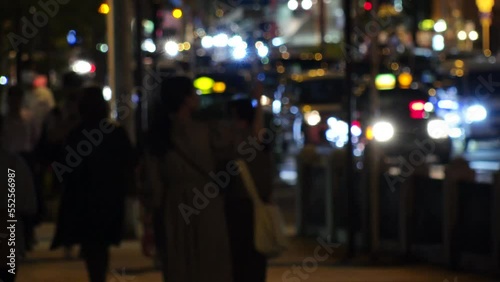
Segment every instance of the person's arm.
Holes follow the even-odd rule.
[[[15,174],[16,202],[16,212],[23,216],[32,216],[36,215],[37,211],[37,199],[35,190],[33,182],[33,177],[31,172],[28,166],[21,158],[17,156],[12,156],[13,169],[15,170]]]

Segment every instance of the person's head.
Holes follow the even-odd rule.
[[[24,97],[24,93],[21,87],[17,86],[13,86],[8,89],[7,97],[7,101],[8,111],[10,114],[15,113],[19,113],[21,110],[22,105]]]
[[[255,117],[255,109],[253,106],[251,99],[237,99],[239,100],[234,100],[229,103],[229,113],[232,120],[238,128],[249,128],[253,124]]]
[[[164,79],[161,84],[161,91],[160,95],[162,103],[162,107],[168,111],[166,112],[175,114],[181,112],[193,113],[198,109],[199,103],[199,99],[194,90],[193,82],[190,78],[181,76],[177,76]]]
[[[83,93],[79,103],[79,112],[81,116],[83,121],[96,121],[110,117],[109,116],[109,112],[110,112],[108,103],[105,100],[102,94],[102,87],[91,86],[83,89]]]
[[[62,87],[65,89],[70,89],[81,88],[83,85],[83,81],[81,77],[77,73],[73,72],[67,72],[69,73],[65,73],[62,78]]]

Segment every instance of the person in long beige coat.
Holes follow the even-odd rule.
[[[164,210],[165,218],[166,250],[157,250],[165,252],[164,279],[169,281],[182,282],[232,282],[231,264],[229,242],[224,210],[224,202],[221,194],[222,188],[215,185],[210,177],[210,172],[215,172],[215,161],[211,146],[209,127],[192,119],[192,115],[198,105],[198,98],[194,91],[191,80],[183,77],[173,77],[162,81],[161,103],[166,109],[164,131],[160,127],[155,129],[159,134],[153,135],[151,150],[152,160],[150,170],[153,180],[153,201],[156,207]]]

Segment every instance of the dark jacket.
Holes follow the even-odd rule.
[[[125,203],[125,197],[133,184],[134,162],[132,147],[126,132],[123,128],[117,126],[109,133],[102,132],[97,124],[89,125],[81,124],[70,133],[65,146],[65,159],[59,162],[72,170],[63,173],[63,193],[59,213],[56,234],[52,245],[53,249],[61,246],[66,246],[86,242],[118,245],[122,239]],[[70,158],[68,152],[69,148],[77,152],[79,156]],[[86,153],[87,145],[91,145],[90,153]]]

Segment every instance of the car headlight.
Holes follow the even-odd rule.
[[[487,110],[481,105],[472,105],[466,109],[465,116],[467,124],[468,123],[479,122],[485,120],[487,117]]]
[[[447,124],[444,120],[431,120],[430,122],[429,120],[427,127],[427,131],[430,137],[434,139],[443,139],[448,137],[450,132],[449,128]]]
[[[383,121],[375,123],[372,130],[374,139],[377,141],[382,142],[386,142],[390,140],[394,135],[394,128],[391,123]]]
[[[305,114],[305,120],[307,124],[311,126],[315,126],[319,124],[321,121],[321,117],[318,111],[312,111]]]

